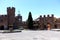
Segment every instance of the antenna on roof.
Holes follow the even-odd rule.
[[[17,12],[20,14],[20,11]]]
[[[20,11],[18,11],[18,16],[21,16]]]

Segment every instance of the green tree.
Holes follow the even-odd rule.
[[[33,25],[33,20],[31,12],[29,12],[28,21],[27,19],[28,27],[29,29],[33,29],[34,28]]]

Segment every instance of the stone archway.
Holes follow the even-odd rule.
[[[51,27],[50,23],[47,23],[47,30],[50,30],[51,28]]]

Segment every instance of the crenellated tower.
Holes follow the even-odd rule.
[[[8,19],[7,17],[8,21],[8,25],[9,29],[11,26],[13,29],[13,25],[15,22],[15,8],[13,7],[8,7],[7,10],[7,15]]]

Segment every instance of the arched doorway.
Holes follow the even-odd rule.
[[[51,27],[50,23],[47,23],[47,30],[50,30],[51,28]]]

